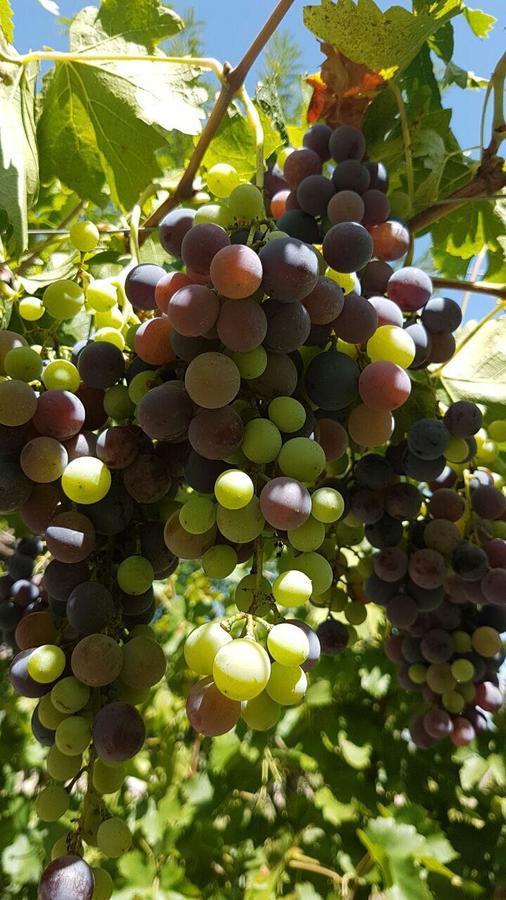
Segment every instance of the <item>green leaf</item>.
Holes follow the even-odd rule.
[[[487,38],[492,28],[497,20],[495,17],[479,9],[473,9],[465,5],[463,12],[465,18],[474,34],[480,38]]]
[[[13,11],[11,6],[9,0],[0,0],[0,28],[9,43],[13,40],[14,27],[13,20]]]
[[[45,178],[58,177],[81,196],[103,206],[106,201],[102,185],[106,179],[114,202],[124,209],[132,208],[144,189],[162,172],[155,155],[168,139],[173,130],[193,135],[199,132],[205,91],[196,85],[194,71],[189,67],[142,62],[143,49],[119,36],[108,36],[97,17],[97,11],[90,7],[80,12],[70,27],[71,50],[84,58],[57,65],[49,81],[39,125],[39,138]],[[95,51],[98,43],[103,55],[139,54],[139,60],[118,63],[86,62],[86,53]]]
[[[453,83],[464,89],[480,89],[488,86],[488,79],[475,75],[475,73],[461,68],[452,61],[449,61],[446,67],[443,78],[443,83],[446,87]]]
[[[204,158],[204,165],[208,168],[224,160],[236,168],[241,177],[248,180],[253,177],[256,167],[255,159],[256,151],[255,136],[251,125],[237,109],[233,109],[222,122],[218,129]],[[283,145],[282,138],[260,106],[256,103],[264,133],[264,155],[266,159]]]
[[[128,41],[144,45],[150,50],[159,42],[181,31],[185,25],[176,12],[157,0],[128,0],[102,0],[99,11],[98,18],[105,32],[110,36],[117,35]]]
[[[314,800],[314,804],[316,808],[321,810],[324,819],[332,824],[336,827],[347,821],[354,821],[358,816],[357,810],[354,804],[344,804],[337,800],[329,787],[325,786],[316,791]]]
[[[491,419],[503,417],[506,400],[506,317],[501,317],[485,324],[444,367],[441,372],[441,382],[452,400],[466,399],[474,402],[486,404]]]
[[[383,818],[379,817],[370,821],[363,832],[372,846],[379,849],[393,858],[404,858],[415,855],[421,851],[425,844],[424,838],[413,825],[398,823],[392,818]]]
[[[20,66],[0,61],[0,210],[5,210],[12,228],[12,233],[7,242],[10,253],[18,256],[27,245],[27,208],[32,202],[37,192],[38,184],[38,158],[35,137],[35,117],[34,92],[38,69],[36,65]],[[0,51],[12,57],[16,55],[14,48],[6,44],[2,36],[0,40]]]
[[[332,687],[329,681],[324,679],[310,683],[305,699],[306,704],[309,706],[318,707],[327,706],[333,703]]]
[[[464,761],[460,771],[460,780],[462,787],[465,791],[471,791],[478,783],[488,768],[487,760],[472,752]]]
[[[132,886],[146,887],[151,886],[156,873],[154,864],[150,858],[140,851],[134,850],[121,857],[118,863],[118,868],[121,873],[129,882]]]
[[[369,745],[360,746],[347,739],[343,731],[338,734],[338,743],[344,760],[353,768],[357,770],[365,769],[369,766],[372,747]]]
[[[31,840],[24,834],[18,834],[10,845],[3,850],[1,862],[3,870],[9,875],[13,882],[19,885],[23,885],[37,880],[40,873],[39,864],[39,860],[36,848]]]
[[[430,5],[430,13],[422,12],[415,16],[399,6],[392,6],[383,13],[373,0],[359,0],[356,4],[351,0],[322,0],[321,6],[309,6],[304,8],[304,23],[319,38],[339,49],[355,62],[363,64],[389,78],[408,65],[428,38],[450,18],[458,13],[462,0],[438,0]]]
[[[446,22],[436,33],[429,38],[428,42],[430,49],[434,51],[443,61],[448,63],[452,57],[454,49],[454,32],[452,22]]]
[[[363,669],[360,670],[361,680],[361,688],[375,698],[379,699],[387,694],[390,685],[391,677],[388,673],[382,673],[380,667],[376,666],[370,671]]]

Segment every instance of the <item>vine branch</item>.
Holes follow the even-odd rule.
[[[475,282],[463,280],[446,278],[434,276],[431,280],[435,287],[484,294],[491,296],[496,296],[506,301],[506,284],[498,284],[482,281]]]

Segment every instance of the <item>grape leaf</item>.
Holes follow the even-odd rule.
[[[354,62],[363,63],[388,79],[408,65],[428,38],[460,10],[461,0],[437,0],[430,6],[430,11],[414,15],[399,6],[392,6],[383,13],[373,0],[358,0],[357,5],[351,0],[322,0],[321,6],[309,6],[304,8],[304,23],[318,37],[341,50]]]
[[[13,40],[14,25],[13,24],[13,11],[11,6],[9,0],[0,0],[0,27],[7,40],[10,42]]]
[[[230,114],[222,121],[204,158],[204,165],[208,168],[225,160],[235,168],[243,179],[251,179],[256,169],[255,159],[256,151],[255,136],[250,124],[237,110],[232,110]],[[282,146],[281,136],[261,108],[257,105],[261,123],[264,131],[264,154],[265,160]]]
[[[493,16],[479,9],[475,9],[465,6],[463,10],[464,17],[475,35],[480,38],[487,38],[497,19]]]
[[[156,0],[134,0],[130,3],[123,0],[102,0],[99,11],[98,18],[105,32],[110,36],[117,35],[125,40],[144,45],[151,50],[157,43],[181,31],[184,26],[183,21],[173,10]]]
[[[446,215],[432,226],[433,249],[432,253],[435,265],[441,273],[450,277],[465,277],[470,259],[486,247],[488,251],[489,265],[485,278],[503,283],[504,279],[501,274],[506,267],[506,248],[504,244],[504,211],[500,203],[493,204],[487,201],[469,202]]]
[[[486,404],[491,419],[503,417],[506,400],[506,316],[488,322],[466,343],[464,348],[445,365],[441,372],[441,379],[443,386],[453,401],[464,399]]]

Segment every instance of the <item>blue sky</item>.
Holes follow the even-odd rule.
[[[198,19],[204,22],[204,45],[206,54],[233,63],[239,60],[275,5],[274,0],[205,0],[184,0],[172,4],[181,15],[186,7],[193,4]],[[495,16],[498,20],[488,40],[480,40],[474,36],[462,16],[455,20],[455,48],[454,61],[463,68],[469,69],[484,77],[489,77],[505,46],[506,0],[474,0],[471,4]],[[62,50],[67,49],[65,30],[57,18],[49,13],[35,0],[10,0],[14,10],[15,32],[15,45],[20,52],[47,47]],[[484,91],[464,91],[454,86],[447,91],[444,100],[446,106],[452,108],[452,126],[463,147],[470,148],[478,142],[480,118]],[[322,58],[318,43],[312,34],[305,29],[302,19],[304,0],[296,0],[285,18],[283,26],[288,29],[302,49],[302,65],[307,72],[318,71]],[[86,4],[84,0],[59,0],[60,15],[70,17]],[[474,297],[470,309],[473,316],[482,315],[489,305],[486,299]],[[261,66],[260,60],[249,75],[248,87],[253,89]],[[375,0],[383,10],[392,5],[396,0]],[[410,9],[412,4],[406,0],[397,0],[397,4]]]

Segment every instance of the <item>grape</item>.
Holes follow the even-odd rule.
[[[422,314],[422,323],[431,334],[440,334],[453,332],[460,326],[462,319],[462,312],[460,306],[453,300],[449,298],[434,297],[428,301]]]
[[[461,542],[462,538],[460,531],[454,524],[444,519],[434,519],[425,526],[424,531],[424,539],[427,547],[437,551],[446,557],[451,556]]]
[[[453,722],[454,729],[450,737],[451,741],[457,746],[465,746],[471,742],[475,738],[476,734],[474,727],[466,718],[458,716]]]
[[[82,288],[77,284],[70,280],[65,279],[52,283],[46,287],[43,294],[42,301],[44,307],[53,318],[61,320],[66,320],[71,319],[81,311],[84,303],[84,294]]]
[[[225,297],[232,299],[243,299],[251,296],[260,286],[262,279],[262,267],[259,257],[250,247],[239,244],[224,247],[216,253],[211,263],[210,270],[210,278],[217,291]]]
[[[132,841],[131,833],[126,824],[116,816],[103,821],[98,827],[97,834],[97,845],[100,851],[110,858],[117,858],[127,853],[130,848]]]
[[[257,187],[249,183],[245,183],[237,186],[230,194],[229,203],[230,208],[235,218],[241,221],[250,221],[254,219],[262,218],[265,214],[262,193]]]
[[[0,473],[0,511],[3,513],[10,513],[23,508],[29,501],[33,485],[23,473],[16,462],[3,458]]]
[[[386,301],[390,304],[387,308],[389,311],[393,302],[384,297],[375,296],[381,295],[386,293],[388,281],[393,271],[392,267],[386,262],[382,260],[374,259],[366,265],[360,274],[360,278],[362,290],[362,294],[367,297],[374,297],[375,301],[379,300]],[[400,321],[387,322],[379,324],[397,324],[402,325],[402,313],[394,303],[393,305],[397,311],[397,316],[400,317]]]
[[[305,375],[305,387],[309,399],[325,410],[332,411],[347,408],[358,395],[358,382],[360,371],[356,362],[344,354],[334,350],[329,350],[315,356],[308,365]]]
[[[471,637],[473,649],[482,656],[488,658],[493,657],[502,650],[502,644],[500,636],[496,629],[489,626],[479,626],[473,633]],[[28,665],[30,666],[30,660]]]
[[[437,740],[441,739],[450,735],[453,731],[453,723],[451,718],[445,710],[434,707],[424,715],[423,724],[426,731],[430,736]]]
[[[452,563],[455,573],[466,581],[478,581],[488,572],[488,562],[486,554],[482,549],[468,542],[463,541],[455,551],[452,558]]]
[[[68,793],[63,786],[56,784],[50,784],[43,788],[36,797],[35,804],[35,809],[36,813],[42,821],[48,822],[52,822],[56,821],[63,816],[69,806],[70,800]]]
[[[30,322],[37,321],[43,316],[45,311],[42,302],[38,297],[25,297],[19,301],[18,310],[20,316],[23,319]]]
[[[325,467],[325,455],[323,450],[317,442],[305,437],[290,438],[282,447],[278,457],[278,465],[283,474],[290,478],[310,482],[316,480]]]
[[[45,386],[48,390],[65,390],[73,393],[79,387],[80,381],[80,376],[77,367],[70,361],[63,359],[57,359],[48,363],[44,369],[42,375],[42,379]]]
[[[275,702],[285,706],[290,706],[298,704],[303,698],[307,689],[307,677],[305,673],[298,665],[294,666],[282,665],[278,662],[272,662],[270,677],[266,687],[266,692],[271,698]]]
[[[383,549],[387,547],[395,546],[401,542],[403,529],[400,522],[387,514],[385,514],[377,522],[366,525],[365,531],[365,535],[370,544],[377,549]]]
[[[416,480],[421,481],[433,482],[435,478],[439,477],[444,470],[445,466],[445,459],[442,455],[434,460],[423,460],[416,456],[407,449],[402,458],[404,471],[406,475]]]
[[[343,515],[344,509],[344,501],[342,495],[335,489],[328,487],[323,487],[316,490],[312,496],[312,515],[320,522],[327,524],[335,522]]]
[[[379,225],[370,227],[370,232],[373,240],[374,256],[383,261],[391,261],[399,259],[407,253],[410,243],[410,236],[408,228],[401,222],[394,220],[389,220]]]
[[[37,407],[37,396],[31,387],[22,381],[16,380],[0,381],[0,425],[11,426],[18,426],[23,425],[29,421],[35,414]]]
[[[232,510],[219,506],[217,512],[217,522],[218,528],[221,533],[226,539],[236,543],[248,543],[256,539],[262,531],[265,524],[258,499],[254,496],[251,501],[245,506],[240,509]]]
[[[96,633],[84,637],[76,644],[71,657],[71,665],[74,676],[86,685],[93,687],[101,687],[111,683],[119,676],[123,663],[123,654],[121,648],[115,640],[107,635]]]
[[[367,168],[357,159],[345,159],[334,170],[332,176],[332,181],[335,188],[338,192],[345,190],[353,191],[359,194],[366,192],[370,185],[370,174]]]
[[[221,506],[227,509],[241,509],[247,505],[253,497],[254,493],[254,486],[250,477],[245,473],[235,469],[229,469],[219,475],[214,486],[214,490],[216,498]]]
[[[409,562],[409,575],[416,585],[424,589],[429,589],[438,587],[443,584],[445,573],[445,563],[444,558],[440,553],[435,550],[429,549],[421,549],[416,551],[412,555]]]
[[[82,762],[82,757],[80,754],[73,757],[61,753],[54,744],[49,750],[46,762],[48,774],[57,781],[67,781],[77,775],[81,768]]]
[[[482,425],[482,413],[477,405],[469,401],[462,400],[451,404],[446,413],[444,418],[444,422],[448,430],[453,436],[467,438],[471,437],[478,432]]]
[[[256,349],[264,340],[267,330],[266,310],[254,301],[245,300],[240,303],[230,300],[223,303],[217,322],[217,330],[219,338],[227,348],[236,352],[246,352]]]
[[[144,441],[143,433],[137,426],[126,425],[108,428],[101,432],[96,442],[96,456],[111,469],[124,469],[132,463],[138,454]]]
[[[389,215],[390,211],[390,204],[388,199],[383,191],[371,186],[363,195],[362,199],[365,207],[362,222],[368,226],[377,225],[385,222]],[[372,176],[368,168],[370,180]]]
[[[240,638],[223,645],[216,654],[213,665],[213,676],[216,686],[220,692],[231,699],[240,701],[249,700],[261,693],[266,686],[270,676],[271,666],[267,653],[260,645],[253,641]]]
[[[128,272],[125,282],[125,292],[128,299],[135,309],[148,310],[156,309],[155,290],[157,284],[161,277],[165,275],[165,271],[158,265],[144,263],[136,266]]]
[[[112,386],[123,377],[125,369],[123,355],[117,347],[107,342],[91,343],[84,347],[79,356],[78,363],[79,374],[86,385],[96,389],[105,389]]]
[[[47,390],[39,396],[37,409],[33,418],[33,424],[40,434],[51,437],[61,441],[65,441],[77,434],[85,423],[85,409],[83,403],[71,392],[64,390]]]
[[[283,354],[267,353],[267,361],[261,374],[253,377],[249,376],[250,386],[256,395],[264,399],[269,400],[275,397],[293,394],[297,385],[298,376],[296,367],[291,358]]]
[[[348,646],[349,636],[348,630],[344,624],[336,620],[329,618],[319,625],[316,633],[321,646],[321,653],[325,656],[333,656],[339,654]]]
[[[422,501],[422,496],[419,490],[415,486],[408,483],[399,483],[388,486],[384,499],[386,512],[391,516],[400,520],[412,519],[416,519],[421,507]]]
[[[435,460],[443,455],[448,445],[449,439],[449,434],[442,421],[425,418],[417,421],[411,426],[408,432],[407,439],[409,450],[422,460]]]
[[[411,382],[406,372],[399,366],[384,359],[367,365],[362,371],[359,380],[359,391],[362,401],[370,408],[376,410],[389,410],[397,409],[405,403],[411,393]]]
[[[326,234],[323,243],[323,255],[327,263],[338,272],[353,272],[364,267],[371,259],[373,248],[371,237],[363,226],[355,222],[343,222],[332,226]]]
[[[57,726],[55,734],[55,743],[58,750],[64,755],[73,757],[81,754],[88,746],[91,740],[91,729],[86,717],[73,715],[66,718]]]
[[[27,347],[18,347],[8,351],[4,359],[4,366],[6,374],[13,379],[18,379],[24,382],[39,381],[42,370],[42,361],[38,353]]]
[[[209,190],[218,197],[223,198],[229,197],[232,191],[240,182],[239,175],[234,167],[226,163],[221,163],[213,165],[208,171],[206,178]]]
[[[225,578],[232,573],[238,563],[238,558],[237,553],[233,547],[224,544],[212,547],[204,553],[201,560],[201,564],[204,571],[211,579],[221,579]]]
[[[327,462],[331,462],[340,459],[345,454],[348,444],[348,436],[345,430],[341,424],[328,418],[318,418],[319,437],[318,441],[324,450]]]
[[[301,403],[293,398],[289,397],[277,397],[270,401],[268,408],[268,414],[270,419],[277,427],[281,431],[287,433],[295,432],[302,428],[306,420],[306,411]]]
[[[38,599],[25,607],[23,618],[18,622],[15,632],[15,638],[17,646],[21,649],[28,649],[32,647],[38,647],[44,644],[52,643],[56,640],[57,634],[53,618],[50,612],[44,609],[40,609],[40,601]],[[5,620],[5,614],[8,608],[6,603],[1,607],[3,614],[2,618]],[[35,601],[35,611],[31,612],[31,608]],[[19,602],[13,595],[13,600]]]
[[[233,352],[232,358],[236,364],[240,373],[241,377],[247,380],[259,378],[266,371],[268,360],[267,354],[264,347],[260,346],[250,351],[240,352]]]
[[[382,517],[384,513],[384,503],[383,498],[380,494],[369,489],[359,489],[354,491],[351,497],[351,511],[356,519],[363,524],[373,524],[379,521]]]
[[[428,631],[423,637],[420,644],[420,648],[424,658],[431,663],[441,663],[446,662],[453,656],[453,644],[450,636],[445,630],[435,628]]]
[[[305,633],[300,629],[288,623],[284,623],[273,626],[267,637],[267,646],[269,651],[275,662],[286,667],[300,666],[307,658],[309,654],[309,642]]]
[[[376,362],[380,360],[386,360],[396,364],[406,369],[412,362],[415,356],[415,346],[413,341],[406,331],[395,326],[385,325],[379,327],[375,333],[369,340],[367,344],[367,352],[372,362]]]
[[[131,758],[139,752],[145,740],[145,730],[143,721],[141,716],[134,706],[123,702],[113,702],[107,704],[100,709],[96,715],[93,724],[93,742],[100,759],[108,765],[125,761]],[[135,638],[132,640],[146,640],[141,638]]]
[[[134,343],[136,352],[141,360],[147,363],[160,366],[175,360],[175,352],[170,342],[172,327],[169,314],[169,318],[161,317],[147,320],[140,325],[136,332]],[[195,289],[200,286],[191,285],[191,289]],[[177,291],[174,298],[182,292]]]
[[[395,303],[386,297],[380,296],[368,296],[368,301],[375,309],[377,316],[377,323],[378,327],[385,325],[391,325],[401,327],[403,326],[403,316],[401,311]]]
[[[383,549],[373,557],[374,573],[381,579],[388,582],[395,582],[401,579],[407,574],[408,566],[408,558],[406,553],[402,548],[396,547],[389,547]]]
[[[364,136],[360,130],[350,125],[341,125],[333,130],[329,138],[329,148],[330,154],[337,163],[349,159],[361,160],[365,153],[366,145]]]
[[[169,381],[149,390],[140,401],[138,409],[138,419],[140,427],[150,438],[175,443],[181,440],[186,436],[193,413],[193,407],[181,381]],[[219,356],[219,354],[203,354],[199,359],[209,356]]]
[[[266,349],[286,353],[294,351],[305,342],[309,335],[311,328],[311,321],[308,313],[303,303],[286,304],[269,298],[261,307],[267,318],[267,331],[263,342]]]
[[[65,655],[59,646],[49,644],[45,644],[36,648],[30,655],[27,662],[27,670],[30,677],[38,683],[45,684],[54,682],[62,673],[65,667],[66,663]]]
[[[93,767],[93,774],[92,779],[93,787],[97,793],[104,795],[117,792],[122,786],[125,776],[125,771],[123,765],[106,765],[100,758],[95,760]]]
[[[274,219],[278,219],[286,212],[286,202],[291,193],[290,189],[282,189],[274,194],[271,199],[270,204],[271,215]]]
[[[256,731],[267,731],[276,725],[280,717],[281,711],[279,705],[272,700],[267,692],[265,691],[251,700],[247,701],[244,705],[241,714],[248,727]]]
[[[345,297],[344,307],[333,324],[336,335],[348,343],[361,343],[366,341],[375,333],[377,326],[377,313],[369,301],[352,292]]]
[[[183,238],[192,226],[195,215],[195,210],[188,208],[183,207],[170,211],[161,221],[159,227],[159,236],[162,247],[170,254],[176,257],[181,257],[181,246]]]
[[[111,475],[104,463],[94,457],[79,457],[68,463],[63,473],[61,482],[64,493],[74,502],[85,505],[96,503],[106,495],[111,485]]]
[[[303,135],[303,146],[312,150],[320,156],[322,162],[326,162],[330,157],[329,140],[333,130],[327,124],[315,124]]]
[[[134,595],[138,595],[142,594],[150,588],[154,579],[154,573],[153,568],[149,560],[139,555],[135,555],[127,558],[122,561],[119,566],[116,574],[116,578],[119,586],[124,592]]]
[[[299,183],[297,187],[297,200],[302,210],[307,213],[313,216],[324,216],[326,212],[329,202],[335,193],[335,189],[331,180],[320,174],[311,174],[304,178]]]
[[[176,556],[183,559],[197,559],[215,543],[216,533],[216,525],[214,525],[207,531],[199,535],[192,535],[183,528],[180,522],[179,515],[179,511],[175,511],[166,523],[164,531],[164,540],[169,550]]]
[[[333,194],[329,200],[327,210],[327,216],[333,226],[343,222],[354,222],[361,223],[365,209],[364,202],[360,195],[354,190],[340,190]]]
[[[220,353],[208,352],[197,357],[189,364],[185,374],[185,386],[188,393],[193,402],[207,409],[216,409],[232,402],[239,390],[240,384],[240,375],[236,365],[232,360]]]
[[[181,247],[181,255],[188,269],[199,275],[209,276],[211,263],[218,251],[230,244],[229,238],[225,230],[220,226],[210,223],[201,223],[193,226],[184,236]]]
[[[481,518],[488,519],[500,519],[506,511],[506,498],[500,490],[490,485],[480,485],[472,491],[471,498],[471,503],[474,510]]]
[[[114,605],[110,591],[98,582],[86,581],[74,588],[68,599],[66,612],[69,622],[78,635],[86,635],[101,631],[112,621],[114,614]]]
[[[308,575],[301,571],[288,569],[289,570],[280,574],[276,579],[272,587],[272,591],[274,598],[279,605],[286,607],[291,607],[298,606],[306,602],[310,598],[312,591],[312,583]]]
[[[233,639],[217,622],[209,622],[194,629],[187,638],[184,647],[184,656],[188,667],[200,675],[208,675],[212,673],[214,659],[218,650]]]
[[[318,259],[314,251],[300,240],[290,237],[267,243],[260,251],[259,256],[263,270],[263,291],[281,302],[292,302],[300,300],[309,295],[316,285],[319,277],[318,266]]]
[[[483,578],[481,582],[481,588],[484,596],[488,603],[503,605],[506,594],[506,568],[491,568]]]
[[[411,266],[407,266],[399,269],[392,274],[388,283],[387,290],[389,298],[396,302],[402,310],[409,312],[416,311],[425,305],[429,299],[432,292],[432,283],[429,277],[420,269]]]
[[[189,286],[193,283],[187,274],[177,271],[171,271],[164,274],[157,283],[155,289],[155,301],[160,311],[166,314],[169,302],[173,295],[182,288]]]
[[[246,425],[244,431],[244,435],[241,447],[243,453],[248,459],[258,464],[262,464],[271,462],[277,458],[282,446],[282,440],[281,435],[277,427],[268,419],[257,418],[249,421]]]
[[[501,709],[502,703],[502,694],[500,689],[494,684],[488,681],[477,685],[476,690],[476,704],[486,711],[493,713],[497,712]]]
[[[322,545],[325,538],[325,530],[324,525],[311,516],[304,523],[293,529],[288,529],[288,538],[292,546],[296,549],[303,551],[310,551],[315,550]]]
[[[37,483],[48,483],[57,480],[62,474],[68,462],[68,455],[63,445],[53,438],[41,436],[33,439],[24,446],[20,456],[21,468],[26,476]]]
[[[13,688],[18,695],[33,698],[37,698],[42,696],[50,690],[50,684],[37,682],[30,676],[28,669],[28,662],[34,651],[33,648],[28,648],[16,654],[10,665],[9,672],[9,679]]]
[[[90,696],[90,691],[88,686],[83,684],[76,678],[72,676],[68,676],[57,681],[51,690],[51,701],[56,710],[67,715],[77,712],[84,708],[88,703]]]
[[[294,150],[287,158],[283,167],[283,175],[290,188],[296,189],[301,182],[310,175],[320,175],[322,168],[322,162],[320,156],[314,151],[308,148],[304,148],[299,150]]]
[[[38,900],[69,900],[70,896],[74,900],[93,900],[95,882],[92,869],[81,857],[73,854],[66,854],[53,860],[45,869],[42,875],[38,890]]]
[[[203,335],[212,328],[218,317],[220,306],[218,297],[207,287],[197,284],[190,284],[187,286],[183,286],[172,295],[167,305],[167,315],[170,323],[182,336],[193,337]]]
[[[238,722],[241,712],[241,704],[237,701],[224,696],[217,688],[210,678],[205,678],[195,684],[188,695],[186,709],[189,720],[195,730],[207,736],[216,736],[230,731]]]
[[[213,410],[201,410],[192,420],[189,427],[188,435],[191,446],[202,456],[208,459],[218,460],[228,456],[240,447],[244,436],[244,427],[241,419],[237,412],[227,405],[221,409]]]
[[[350,436],[358,445],[365,447],[371,447],[378,446],[388,441],[393,432],[395,424],[393,417],[389,411],[372,409],[364,404],[360,404],[353,409],[348,419],[347,425]]]
[[[209,344],[207,339],[203,337],[186,337],[181,335],[176,331],[172,329],[170,335],[170,344],[176,356],[180,359],[189,362],[201,353],[209,348]]]
[[[386,611],[387,617],[392,624],[399,628],[406,628],[414,623],[418,614],[418,609],[414,600],[408,594],[399,594],[392,598],[388,603],[386,607]]]
[[[344,302],[344,295],[340,287],[334,281],[324,276],[320,276],[314,288],[302,301],[309,314],[312,324],[317,325],[322,325],[329,324],[338,317],[343,308]]]

